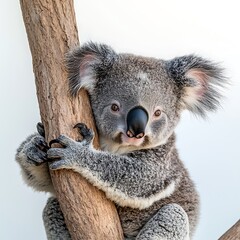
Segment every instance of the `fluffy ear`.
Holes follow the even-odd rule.
[[[107,72],[112,66],[114,62],[117,57],[117,55],[112,48],[106,45],[102,44],[97,44],[90,42],[85,44],[81,47],[74,50],[68,54],[66,59],[67,61],[67,65],[69,80],[70,91],[73,96],[76,96],[78,92],[82,87],[91,92],[94,88],[98,78],[106,74]]]
[[[207,111],[214,111],[219,105],[219,101],[222,96],[221,93],[221,88],[225,86],[226,82],[226,79],[223,75],[223,69],[218,67],[218,65],[202,58],[194,55],[189,55],[187,56],[179,57],[167,62],[168,71],[170,75],[178,86],[180,90],[180,101],[184,108],[186,108],[194,113],[199,114],[204,117]]]

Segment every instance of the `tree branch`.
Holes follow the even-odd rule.
[[[225,233],[218,239],[220,240],[235,240],[240,239],[240,220],[237,221],[239,222],[237,222]]]
[[[76,139],[78,133],[72,128],[76,123],[83,122],[95,130],[90,106],[87,93],[82,90],[77,99],[71,99],[67,90],[68,89],[67,74],[64,64],[64,55],[71,48],[79,44],[73,4],[72,0],[66,1],[50,0],[20,0],[22,12],[31,51],[41,118],[45,128],[47,141],[57,137],[61,134],[65,134]],[[122,231],[116,209],[113,203],[106,199],[105,194],[91,185],[79,175],[69,170],[60,170],[51,173],[52,178],[59,202],[65,218],[66,223],[71,235],[72,239],[104,240],[108,239],[113,240],[123,239]],[[95,139],[95,146],[97,146],[97,139]]]

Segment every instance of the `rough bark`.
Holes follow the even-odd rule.
[[[72,129],[77,122],[83,122],[95,130],[90,106],[87,93],[82,90],[77,99],[73,99],[69,96],[66,70],[64,64],[64,57],[66,52],[71,48],[79,44],[73,4],[72,0],[65,1],[51,0],[20,0],[23,17],[27,33],[32,56],[36,85],[41,117],[43,123],[46,131],[46,138],[48,141],[57,137],[61,134],[65,134],[73,138],[77,139],[77,131]],[[59,202],[65,218],[66,223],[71,235],[72,239],[114,240],[123,239],[122,232],[116,209],[113,203],[106,199],[105,194],[91,185],[79,175],[69,170],[60,170],[51,172],[52,178]],[[97,140],[95,137],[95,146],[97,147]]]
[[[240,239],[240,220],[238,220],[238,222],[231,227],[228,231],[219,238],[219,240],[235,240]]]

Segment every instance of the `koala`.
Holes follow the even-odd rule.
[[[44,137],[44,129],[42,124],[37,125],[38,133],[33,134],[24,141],[17,150],[16,159],[20,165],[24,179],[28,185],[39,191],[43,191],[52,193],[43,212],[43,217],[48,239],[71,239],[57,200],[54,196],[54,191],[48,170],[71,169],[80,174],[96,187],[105,192],[106,196],[115,203],[120,219],[125,239],[148,240],[152,239],[167,240],[188,240],[192,238],[198,221],[199,211],[199,196],[187,170],[180,159],[175,145],[176,139],[174,131],[180,119],[182,112],[186,109],[197,115],[206,116],[207,112],[217,110],[221,96],[221,89],[226,81],[221,68],[216,64],[200,57],[193,55],[178,57],[171,60],[165,60],[122,53],[118,54],[110,46],[89,42],[68,54],[67,58],[70,92],[74,98],[82,87],[88,91],[93,112],[100,140],[100,150],[94,149],[92,142],[94,135],[92,130],[82,123],[76,125],[83,138],[81,142],[62,135],[47,144]],[[52,143],[60,143],[64,148],[51,148]]]

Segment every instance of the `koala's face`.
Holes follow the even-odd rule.
[[[92,106],[96,122],[102,141],[109,146],[112,140],[116,149],[126,147],[129,149],[136,148],[147,148],[156,146],[165,143],[168,138],[172,133],[175,126],[179,119],[179,114],[181,110],[179,107],[175,86],[167,74],[165,63],[159,60],[147,58],[137,57],[133,55],[129,55],[121,54],[106,74],[98,79],[96,85],[90,93]]]
[[[71,91],[74,95],[81,87],[85,87],[89,91],[93,111],[99,133],[102,148],[114,152],[122,153],[138,149],[151,148],[165,143],[174,130],[179,120],[181,111],[186,108],[192,111],[203,115],[205,110],[210,110],[214,109],[218,102],[218,92],[214,89],[214,84],[222,85],[223,80],[220,69],[213,64],[201,58],[193,56],[187,56],[166,61],[127,54],[117,54],[109,47],[105,45],[96,45],[91,43],[79,49],[69,56],[69,63],[70,85]]]

